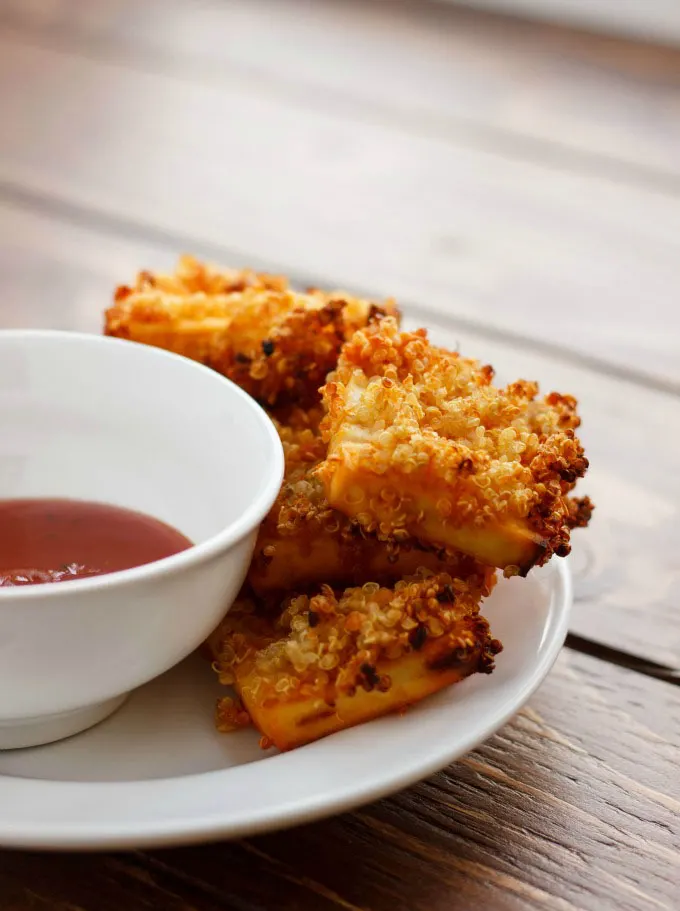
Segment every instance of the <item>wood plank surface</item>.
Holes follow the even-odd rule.
[[[467,7],[543,19],[563,24],[572,24],[581,28],[599,30],[606,35],[623,34],[640,41],[656,41],[666,44],[680,44],[680,8],[675,0],[602,0],[439,0],[450,3],[464,2]]]
[[[469,757],[414,788],[359,813],[284,834],[255,839],[244,845],[152,853],[154,858],[236,894],[248,895],[249,872],[278,871],[297,881],[312,881],[340,900],[337,905],[386,911],[469,909],[586,909],[596,911],[674,907],[680,856],[680,789],[673,769],[679,757],[680,690],[566,651],[542,688],[512,723]],[[238,891],[231,879],[231,871],[237,864],[243,877]]]
[[[40,41],[141,67],[202,80],[245,83],[298,105],[327,108],[330,99],[345,110],[395,124],[405,131],[451,133],[456,141],[483,146],[501,145],[505,155],[549,160],[570,167],[678,187],[680,123],[674,115],[680,96],[680,51],[499,16],[487,16],[459,7],[446,8],[417,0],[235,0],[189,4],[181,0],[90,0],[86,5],[57,0],[48,3],[7,0],[0,9],[0,22],[20,28]]]
[[[680,625],[677,621],[676,593],[680,584],[680,563],[675,538],[680,502],[680,399],[613,378],[530,347],[512,346],[500,339],[446,323],[436,311],[406,309],[410,323],[430,327],[436,339],[493,363],[503,381],[522,377],[539,379],[544,388],[570,392],[579,398],[584,421],[582,434],[592,466],[581,488],[599,504],[591,526],[586,533],[576,533],[572,564],[576,580],[576,598],[571,631],[627,652],[677,668],[680,664]],[[4,291],[0,297],[0,326],[26,326],[101,331],[101,315],[116,285],[130,280],[139,268],[171,267],[178,250],[169,239],[148,240],[127,236],[123,227],[105,229],[73,222],[67,216],[6,204],[0,207],[0,234],[6,239],[0,255]],[[193,252],[219,257],[219,249],[203,250],[198,245]]]
[[[236,843],[140,853],[135,855],[59,856],[4,852],[0,854],[0,894],[8,911],[51,908],[87,911],[135,911],[149,908],[256,911],[272,908],[282,911],[462,911],[469,908],[575,911],[648,911],[675,908],[680,865],[680,788],[676,772],[680,756],[680,689],[566,650],[544,685],[514,721],[473,754],[417,786],[356,813],[282,833]]]
[[[680,369],[676,341],[680,328],[680,311],[675,305],[680,244],[680,208],[674,195],[530,161],[510,159],[499,149],[471,149],[447,137],[420,134],[351,114],[329,100],[324,110],[303,107],[251,83],[199,81],[177,74],[131,68],[128,60],[97,60],[73,51],[31,45],[23,32],[5,29],[0,36],[0,116],[5,127],[0,157],[0,182],[150,227],[186,234],[230,248],[243,260],[257,259],[382,293],[386,290],[462,318],[475,327],[492,326],[512,337],[542,341],[679,391]]]

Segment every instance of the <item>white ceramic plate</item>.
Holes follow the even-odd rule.
[[[0,845],[45,849],[95,849],[167,845],[252,834],[292,825],[342,811],[398,790],[447,765],[499,729],[526,701],[551,668],[566,635],[571,596],[570,574],[564,561],[554,561],[547,568],[532,572],[528,579],[502,580],[483,608],[494,633],[506,646],[491,677],[478,675],[440,693],[400,716],[389,717],[343,732],[284,755],[261,751],[253,730],[220,736],[213,729],[213,704],[220,691],[208,664],[198,655],[137,691],[118,713],[91,730],[58,744],[0,754]]]

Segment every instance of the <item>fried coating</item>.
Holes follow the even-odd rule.
[[[478,612],[483,591],[473,582],[443,574],[432,576],[420,575],[385,589],[374,583],[348,589],[338,598],[327,585],[316,595],[291,598],[276,623],[256,615],[251,604],[241,605],[241,611],[231,611],[211,639],[214,666],[222,683],[234,686],[244,708],[265,739],[285,751],[388,713],[399,711],[433,693],[476,672],[490,673],[502,644],[491,637],[487,621]],[[217,709],[218,725],[228,729],[243,723],[239,705],[228,697]]]
[[[372,320],[387,314],[398,314],[392,300],[380,305],[340,293],[327,293],[316,290],[303,294],[291,290],[285,278],[241,270],[219,269],[186,256],[181,258],[173,275],[140,272],[133,287],[121,286],[116,292],[113,306],[105,314],[105,334],[161,347],[204,363],[233,380],[259,401],[269,407],[288,404],[307,405],[319,402],[318,390],[337,361],[339,350],[345,339]]]
[[[307,412],[297,409],[286,413],[287,425],[274,420],[283,444],[286,466],[284,483],[275,503],[261,526],[248,577],[251,587],[258,596],[308,590],[322,583],[337,587],[361,584],[368,579],[388,585],[423,568],[433,572],[445,572],[467,578],[478,577],[480,586],[489,587],[492,583],[494,570],[461,553],[448,553],[421,545],[416,541],[382,541],[367,532],[356,521],[329,506],[321,480],[314,473],[315,467],[327,456],[327,446],[319,434],[320,408]]]
[[[128,339],[163,348],[204,363],[210,358],[216,340],[228,327],[240,297],[245,291],[286,292],[288,285],[286,278],[256,273],[250,270],[221,269],[198,261],[190,256],[181,256],[174,274],[166,274],[141,271],[132,286],[122,285],[115,290],[113,306],[105,312],[105,334]]]
[[[580,510],[567,496],[589,465],[575,431],[579,424],[574,398],[553,393],[540,401],[537,384],[521,380],[501,389],[492,386],[493,369],[429,344],[425,330],[402,333],[390,318],[359,331],[342,349],[337,368],[322,391],[327,414],[321,428],[329,447],[327,457],[314,472],[322,482],[328,503],[378,537],[397,541],[413,538],[431,545],[459,550],[510,574],[525,574],[531,566],[546,562],[552,554],[566,555],[570,548],[570,527],[587,521],[592,504]]]

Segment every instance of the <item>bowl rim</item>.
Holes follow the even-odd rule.
[[[57,341],[61,339],[106,347],[133,346],[148,353],[141,355],[161,361],[181,363],[183,369],[201,372],[223,386],[224,390],[244,402],[255,420],[260,424],[270,445],[272,464],[271,470],[262,489],[241,515],[208,539],[174,555],[140,566],[88,578],[74,579],[63,585],[34,585],[0,587],[0,609],[7,606],[9,601],[22,600],[42,601],[71,597],[75,595],[116,587],[123,587],[178,573],[211,560],[214,556],[231,548],[259,525],[273,504],[280,490],[284,472],[284,452],[279,436],[273,423],[263,408],[234,382],[196,361],[163,349],[131,341],[91,333],[62,330],[20,329],[0,329],[0,342],[13,339]]]

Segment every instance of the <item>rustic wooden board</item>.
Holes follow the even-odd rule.
[[[126,59],[97,60],[81,52],[32,46],[24,32],[5,29],[0,37],[0,116],[5,127],[0,157],[0,182],[151,227],[224,244],[242,260],[264,259],[286,268],[399,296],[466,319],[470,324],[558,346],[680,390],[680,360],[677,356],[680,311],[675,305],[680,239],[680,209],[675,196],[544,163],[508,158],[501,145],[470,148],[453,136],[430,135],[346,109],[329,96],[324,106],[306,107],[257,83],[197,79],[180,72],[172,74]]]
[[[340,907],[395,911],[485,908],[626,911],[674,906],[680,850],[680,791],[674,769],[680,754],[680,690],[566,651],[540,691],[515,721],[468,758],[403,794],[351,815],[284,834],[255,839],[239,845],[153,853],[155,859],[238,896],[249,896],[249,884],[259,871],[313,884],[317,893],[333,896]],[[268,902],[255,892],[252,908]]]
[[[643,3],[625,0],[612,3],[607,0],[462,0],[469,7],[514,15],[534,17],[562,24],[570,24],[578,27],[602,31],[606,36],[624,34],[640,41],[656,41],[677,46],[680,42],[680,9],[675,0],[647,0]],[[439,2],[457,3],[461,0],[439,0]]]
[[[675,468],[680,460],[680,399],[615,379],[531,347],[511,346],[500,339],[443,324],[439,314],[414,310],[409,311],[409,322],[429,326],[439,340],[492,363],[506,381],[521,376],[540,379],[544,389],[567,391],[580,397],[584,421],[583,437],[593,466],[582,487],[599,504],[590,530],[576,534],[573,561],[577,597],[572,624],[573,632],[645,658],[680,667],[680,625],[677,621],[676,594],[680,585],[680,565],[675,538],[680,502],[680,476]],[[80,225],[69,219],[66,211],[61,217],[6,204],[0,207],[0,233],[6,241],[0,255],[3,289],[0,299],[0,325],[100,330],[101,315],[116,284],[130,280],[138,268],[169,266],[177,251],[168,240],[124,237],[124,231]]]
[[[149,908],[256,911],[273,907],[285,911],[456,911],[469,908],[575,911],[643,911],[675,907],[680,859],[680,787],[676,773],[680,755],[680,689],[566,650],[542,688],[514,721],[472,755],[416,787],[355,813],[283,833],[235,843],[127,855],[57,856],[5,852],[0,855],[0,894],[8,911],[143,909]]]
[[[680,96],[680,51],[503,17],[486,16],[458,7],[445,8],[418,0],[321,0],[312,4],[305,0],[212,0],[193,5],[180,0],[93,0],[84,5],[61,0],[39,4],[10,0],[0,8],[0,21],[20,28],[40,40],[141,67],[211,81],[248,83],[296,104],[326,108],[329,102],[378,122],[393,122],[406,132],[451,134],[457,141],[480,147],[499,146],[510,157],[532,158],[657,185],[680,186],[680,123],[672,114]]]

